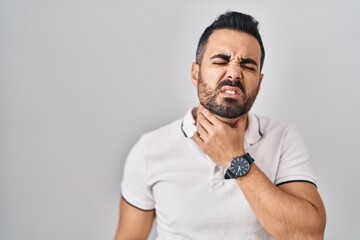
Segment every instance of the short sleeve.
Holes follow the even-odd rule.
[[[148,184],[146,154],[147,151],[141,138],[134,146],[129,153],[125,163],[122,183],[121,184],[121,193],[123,198],[130,204],[139,209],[144,210],[150,210],[154,209],[154,203],[152,191]]]
[[[291,126],[287,130],[285,134],[282,151],[278,168],[277,175],[275,180],[275,184],[278,185],[283,184],[289,182],[299,181],[303,181],[312,183],[316,185],[316,180],[312,171],[310,163],[310,159],[308,151],[305,143],[302,137],[299,133],[295,127]]]

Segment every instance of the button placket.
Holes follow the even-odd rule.
[[[207,157],[211,162],[211,169],[210,184],[210,188],[211,190],[223,187],[224,185],[224,173],[225,171],[223,167],[215,163],[208,157]]]

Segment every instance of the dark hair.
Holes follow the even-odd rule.
[[[196,53],[196,63],[201,64],[202,60],[206,47],[208,40],[210,36],[215,30],[220,29],[229,29],[241,32],[247,33],[255,37],[258,41],[261,48],[260,70],[261,70],[264,62],[265,55],[265,51],[262,40],[260,34],[258,30],[258,22],[256,19],[249,15],[237,12],[229,11],[219,16],[210,26],[208,26],[205,30],[201,36],[198,45]]]

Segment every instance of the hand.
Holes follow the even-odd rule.
[[[224,122],[219,119],[212,113],[205,108],[200,106],[197,114],[196,123],[197,131],[192,138],[203,151],[216,163],[226,168],[229,168],[230,161],[233,157],[238,156],[245,154],[244,145],[244,138],[246,127],[247,119],[247,115],[243,116],[236,121],[234,125],[230,126],[229,124]]]

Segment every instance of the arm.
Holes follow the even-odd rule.
[[[243,192],[261,225],[266,229],[268,233],[277,239],[323,239],[326,218],[324,206],[320,196],[315,186],[309,183],[301,182],[287,183],[276,187],[254,163],[250,171],[246,176],[236,179],[237,183]]]
[[[121,198],[120,205],[119,217],[119,221],[118,228],[116,233],[115,240],[138,240],[147,239],[151,229],[155,212],[154,210],[148,211],[141,210],[131,205],[124,200],[124,198]]]
[[[287,183],[276,187],[259,168],[254,163],[246,176],[236,179],[236,181],[253,210],[260,223],[268,233],[277,239],[323,239],[325,224],[325,212],[323,204],[315,186],[309,183]],[[246,116],[238,120],[237,123],[231,126],[221,121],[214,115],[204,108],[200,108],[197,118],[197,133],[192,137],[198,145],[213,161],[222,166],[228,169],[232,157],[244,154],[244,138],[247,120]]]

